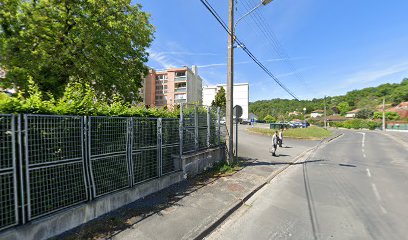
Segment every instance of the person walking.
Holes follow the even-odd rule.
[[[279,147],[282,147],[283,139],[283,128],[281,128],[279,132],[279,137],[278,135],[279,139]]]
[[[272,137],[272,156],[276,156],[276,150],[279,142],[278,131],[275,131],[274,135]]]

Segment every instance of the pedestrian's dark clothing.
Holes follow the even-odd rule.
[[[283,133],[282,129],[279,133],[279,147],[282,147],[283,139]]]
[[[277,134],[275,133],[272,137],[272,155],[275,156],[276,156],[276,150],[279,142],[279,138]]]

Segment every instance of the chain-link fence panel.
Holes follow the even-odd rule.
[[[210,147],[218,146],[220,144],[219,139],[219,120],[218,115],[219,113],[218,108],[214,107],[211,107],[209,112],[210,116],[210,140],[209,138]]]
[[[226,124],[226,116],[225,109],[221,109],[220,112],[220,144],[225,144],[226,142],[227,129]]]
[[[162,119],[162,139],[161,143],[162,149],[162,174],[165,174],[181,170],[181,163],[180,142],[179,119]]]
[[[89,199],[86,188],[86,181],[84,157],[84,118],[77,116],[58,116],[36,115],[28,114],[24,116],[24,125],[25,139],[24,141],[27,196],[28,206],[28,220],[42,216],[50,213],[85,201]]]
[[[183,148],[183,154],[188,153],[190,153],[196,151],[196,143],[198,146],[198,139],[196,139],[196,116],[197,118],[196,110],[196,106],[191,104],[184,104],[181,106],[182,120],[182,124],[183,138],[182,142]]]
[[[90,159],[91,178],[93,186],[93,192],[95,197],[99,196],[119,190],[130,187],[130,171],[128,163],[128,156],[127,152],[129,147],[128,138],[129,133],[128,131],[130,118],[121,117],[89,117],[89,124],[88,135]]]
[[[12,115],[4,115],[0,114],[0,230],[16,225],[18,223],[17,202],[16,170],[15,127],[15,117]]]
[[[200,150],[208,148],[208,141],[207,141],[209,136],[208,127],[208,107],[202,106],[198,106],[197,109],[198,122],[197,120],[198,127],[197,125],[198,131],[198,150]]]
[[[159,176],[158,133],[158,120],[155,118],[133,118],[132,125],[133,132],[132,135],[132,152],[133,178],[133,182],[134,184],[148,180]]]

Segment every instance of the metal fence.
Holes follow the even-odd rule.
[[[104,195],[135,186],[139,183],[181,170],[181,157],[183,153],[193,152],[222,144],[219,110],[201,106],[182,106],[180,118],[152,118],[61,116],[28,114],[20,115],[0,115],[0,230],[14,226],[93,199]]]
[[[17,188],[16,169],[16,153],[15,142],[16,138],[15,129],[15,117],[12,115],[0,115],[0,230],[17,224],[18,222]]]
[[[86,189],[84,142],[84,122],[83,117],[73,116],[24,115],[24,152],[25,184],[27,200],[27,221],[60,209],[85,201],[89,199]]]
[[[222,142],[221,136],[222,132],[223,124],[220,124],[222,116],[222,113],[219,108],[190,104],[182,104],[180,112],[180,122],[182,142],[182,154],[190,153],[202,150],[208,148],[220,145]]]

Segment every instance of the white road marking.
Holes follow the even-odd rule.
[[[385,208],[380,204],[380,208],[383,213],[386,214],[387,214],[387,212]]]
[[[362,148],[364,148],[365,144],[365,133],[361,133],[363,134],[362,143]]]
[[[377,189],[375,184],[373,183],[372,182],[372,187],[375,195],[380,202],[381,200],[381,198],[379,193]]]
[[[366,154],[364,152],[363,157],[366,158]]]
[[[367,167],[366,172],[367,170],[367,174],[370,178],[371,176],[371,174],[369,169]]]

